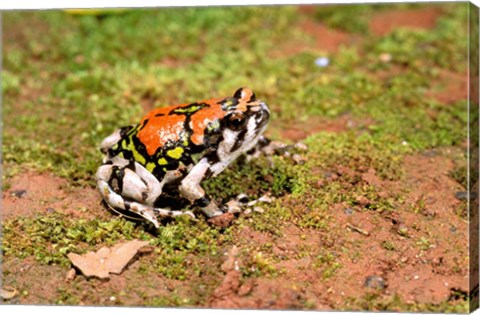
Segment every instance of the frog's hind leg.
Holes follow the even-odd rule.
[[[115,210],[129,212],[136,214],[153,223],[158,229],[159,225],[156,216],[167,216],[172,217],[182,215],[188,215],[195,217],[192,212],[175,211],[153,207],[153,205],[145,203],[145,201],[154,199],[155,196],[161,194],[161,187],[159,181],[147,183],[151,178],[146,180],[142,178],[136,173],[128,167],[109,164],[106,164],[99,167],[96,175],[97,179],[97,185],[104,200],[108,206]]]

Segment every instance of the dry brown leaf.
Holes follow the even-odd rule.
[[[137,253],[140,248],[144,246],[148,245],[148,242],[135,240],[127,243],[115,245],[111,250],[110,255],[107,260],[107,268],[110,273],[119,274],[121,273],[123,269],[128,263]]]
[[[0,291],[0,297],[5,300],[8,300],[14,298],[18,293],[18,291],[16,289],[12,288],[8,290],[5,288],[1,288]]]
[[[90,277],[94,276],[103,279],[109,278],[109,273],[120,274],[129,262],[137,253],[140,248],[149,245],[147,241],[132,240],[128,242],[118,244],[111,248],[103,247],[96,252],[89,252],[83,255],[79,255],[74,253],[70,253],[67,255],[73,265],[77,267],[85,276]]]

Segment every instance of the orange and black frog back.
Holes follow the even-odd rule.
[[[221,136],[221,121],[225,114],[229,104],[235,102],[235,98],[225,98],[221,99],[212,99],[194,103],[178,105],[155,109],[143,117],[138,125],[125,127],[120,130],[121,138],[109,151],[109,156],[119,156],[139,163],[158,178],[162,177],[166,171],[180,169],[182,164],[186,166],[196,163],[196,157],[205,155],[215,150]]]

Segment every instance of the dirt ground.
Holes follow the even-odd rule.
[[[322,181],[318,182],[319,187],[330,181],[350,182],[359,180],[377,188],[382,197],[404,195],[404,201],[391,216],[366,210],[371,201],[364,197],[359,197],[358,206],[353,208],[344,203],[335,204],[330,210],[330,231],[302,229],[292,223],[281,227],[281,236],[277,237],[245,227],[235,232],[234,237],[244,244],[270,244],[274,255],[281,258],[274,266],[281,274],[274,278],[262,277],[243,280],[237,266],[245,265],[238,254],[239,249],[234,247],[225,252],[225,259],[220,274],[202,275],[204,283],[218,283],[214,289],[206,291],[204,307],[229,308],[301,309],[306,307],[318,310],[347,309],[356,307],[355,298],[367,294],[378,295],[387,300],[397,297],[408,304],[423,303],[439,304],[465,295],[468,291],[468,261],[457,257],[467,257],[468,222],[457,212],[465,202],[457,194],[466,189],[450,176],[456,165],[454,159],[462,148],[445,148],[406,156],[402,162],[406,170],[405,176],[399,181],[382,180],[373,169],[365,169],[362,173],[340,165]],[[17,258],[3,261],[3,269],[8,270],[3,279],[4,287],[28,288],[28,292],[22,292],[8,303],[36,304],[55,303],[59,292],[66,291],[72,286],[79,292],[78,305],[143,305],[144,299],[179,291],[186,297],[192,289],[188,282],[170,279],[154,274],[145,279],[140,267],[154,258],[152,253],[139,256],[121,275],[113,276],[107,281],[77,277],[74,283],[65,280],[67,269],[61,266],[41,265],[31,256],[24,259]],[[93,188],[68,186],[67,180],[51,174],[31,171],[15,175],[9,182],[11,187],[2,192],[2,220],[41,214],[61,213],[76,218],[107,218],[112,216],[101,203],[100,194]],[[382,35],[399,26],[428,29],[434,26],[440,11],[422,10],[388,11],[376,13],[369,26],[374,34]],[[306,123],[291,125],[280,135],[294,141],[300,141],[319,131],[339,132],[370,125],[370,121],[358,121],[347,115],[332,119],[313,118]],[[328,28],[312,18],[301,25],[304,30],[316,38],[316,47],[334,53],[339,46],[362,40],[359,36]],[[445,87],[438,91],[427,91],[427,95],[432,96],[447,106],[454,101],[466,99],[467,77],[447,72],[440,74],[439,84]],[[325,279],[326,270],[312,269],[318,258],[300,254],[309,248],[324,251],[335,257],[334,274]],[[311,48],[293,45],[282,49],[282,54],[296,54]],[[130,287],[144,287],[141,293],[129,293]],[[307,15],[312,13],[308,5],[300,9]],[[204,261],[206,265],[212,264],[212,269],[219,269],[212,262]],[[286,195],[284,202],[287,206],[290,200]],[[359,259],[355,253],[362,253]],[[427,234],[428,238],[418,237]]]
[[[403,161],[408,167],[408,175],[400,182],[381,181],[372,169],[358,175],[345,168],[336,169],[337,180],[357,176],[380,189],[382,194],[389,195],[404,191],[406,196],[405,209],[397,209],[395,216],[387,219],[339,203],[330,209],[333,222],[331,231],[314,233],[304,231],[293,225],[282,228],[283,237],[273,238],[266,233],[246,229],[238,231],[237,237],[250,244],[273,243],[273,253],[287,259],[274,266],[286,272],[276,279],[260,278],[240,283],[240,272],[232,268],[225,268],[225,278],[209,297],[207,306],[217,308],[267,308],[272,309],[301,308],[304,300],[314,301],[314,309],[331,310],[343,305],[346,296],[360,296],[367,290],[376,291],[381,288],[385,295],[397,295],[409,303],[439,303],[447,300],[456,292],[468,292],[468,261],[459,261],[457,257],[467,256],[468,223],[460,218],[455,212],[461,202],[454,195],[463,188],[447,175],[453,168],[453,162],[447,157],[450,152],[428,152],[421,155],[409,156]],[[101,209],[99,194],[93,188],[71,188],[67,191],[62,188],[65,180],[48,174],[29,173],[18,175],[13,179],[11,188],[3,192],[3,218],[8,219],[19,215],[28,216],[40,213],[58,212],[80,218],[107,217],[109,212],[93,213],[88,209]],[[11,273],[4,278],[5,283],[15,283],[16,287],[29,287],[30,294],[21,298],[22,303],[35,304],[50,301],[56,296],[57,292],[43,289],[44,287],[61,288],[69,285],[65,279],[66,270],[60,267],[39,265],[30,257],[23,260],[17,259],[4,262],[4,268]],[[334,250],[342,267],[341,272],[326,281],[318,281],[322,276],[309,268],[314,262],[312,257],[296,257],[300,249],[310,247]],[[78,286],[88,286],[88,282],[96,282],[98,292],[121,292],[144,282],[144,277],[138,273],[139,261],[135,261],[121,276],[114,276],[109,281],[91,280],[79,280]],[[160,290],[177,289],[188,291],[189,283],[159,278],[147,280],[153,286],[144,293],[154,296]],[[421,244],[431,248],[425,255],[415,243],[417,231],[426,231],[431,237],[431,243]],[[116,304],[109,296],[85,296],[89,304]],[[387,256],[381,244],[392,244],[396,250]],[[143,297],[122,302],[128,305],[141,305]],[[365,254],[361,260],[350,257],[352,252],[361,252]],[[407,210],[422,202],[424,206],[416,213]],[[235,255],[228,254],[225,261],[235,259]],[[139,260],[148,260],[150,255],[144,255]],[[370,200],[360,200],[366,206]]]

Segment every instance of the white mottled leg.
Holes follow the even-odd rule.
[[[207,159],[203,158],[198,164],[194,166],[187,176],[183,179],[179,188],[182,196],[189,200],[195,205],[200,206],[207,217],[213,217],[224,213],[218,206],[211,198],[207,196],[200,184],[209,169],[209,164]]]

